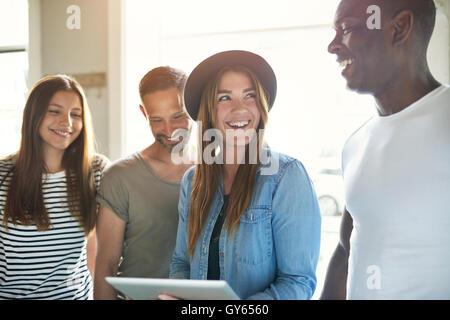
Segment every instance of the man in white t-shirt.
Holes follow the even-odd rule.
[[[362,93],[372,94],[376,100],[378,114],[369,120],[350,136],[343,149],[342,165],[345,188],[346,208],[341,225],[340,241],[330,261],[321,299],[450,299],[450,87],[440,84],[430,73],[426,58],[427,47],[434,28],[436,9],[432,0],[342,0],[337,9],[334,25],[337,34],[329,46],[329,52],[336,55],[344,69],[342,73],[350,89]]]

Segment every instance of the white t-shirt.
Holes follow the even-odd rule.
[[[374,116],[351,136],[344,147],[342,162],[347,208],[353,219],[353,229],[350,241],[350,251],[347,290],[347,299],[450,299],[450,86],[441,86],[400,112],[386,117]]]

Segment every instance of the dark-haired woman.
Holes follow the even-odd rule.
[[[86,248],[88,240],[95,246],[95,227],[97,204],[95,200],[96,190],[102,171],[109,160],[93,153],[93,137],[89,108],[82,87],[72,78],[66,75],[46,76],[37,82],[29,93],[23,114],[21,145],[16,153],[0,161],[0,299],[89,299],[92,295],[92,282],[88,262],[92,267],[96,257],[88,257]]]

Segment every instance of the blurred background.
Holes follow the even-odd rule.
[[[342,147],[348,136],[375,113],[374,98],[348,91],[335,57],[327,52],[327,46],[335,35],[331,25],[338,0],[309,1],[287,0],[229,0],[225,2],[216,0],[0,0],[0,140],[0,156],[4,156],[17,150],[20,140],[21,119],[26,96],[32,85],[43,76],[58,73],[72,74],[84,86],[92,112],[99,152],[114,160],[146,147],[153,141],[148,125],[139,110],[138,84],[143,75],[156,66],[167,65],[181,69],[188,73],[203,59],[219,51],[234,49],[250,50],[263,56],[273,67],[278,79],[277,99],[269,117],[269,125],[266,132],[267,141],[273,149],[293,156],[302,161],[314,182],[323,217],[321,253],[317,274],[318,285],[314,298],[318,298],[330,256],[337,243],[340,218],[344,205],[340,161]],[[437,79],[444,83],[450,83],[450,29],[449,25],[450,7],[449,0],[435,0],[438,9],[437,22],[428,54],[430,66]]]

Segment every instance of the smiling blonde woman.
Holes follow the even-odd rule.
[[[276,91],[276,78],[270,65],[258,55],[245,51],[227,51],[213,55],[198,65],[188,78],[184,94],[186,107],[192,118],[197,120],[200,128],[199,138],[203,137],[207,130],[213,129],[219,131],[223,140],[213,152],[233,161],[207,163],[203,162],[188,170],[182,181],[179,204],[179,221],[176,245],[171,265],[171,277],[210,280],[224,279],[241,299],[311,299],[316,286],[315,271],[319,255],[320,229],[321,220],[316,196],[310,180],[303,166],[298,160],[272,151],[264,145],[263,134],[245,134],[263,130],[268,120],[268,113],[274,102]],[[278,171],[268,174],[262,170],[267,164],[261,163],[262,154],[266,154],[269,161],[278,161]],[[253,142],[257,147],[256,162],[252,161],[249,149]],[[238,143],[234,137],[243,138]],[[206,148],[207,142],[201,141]]]

